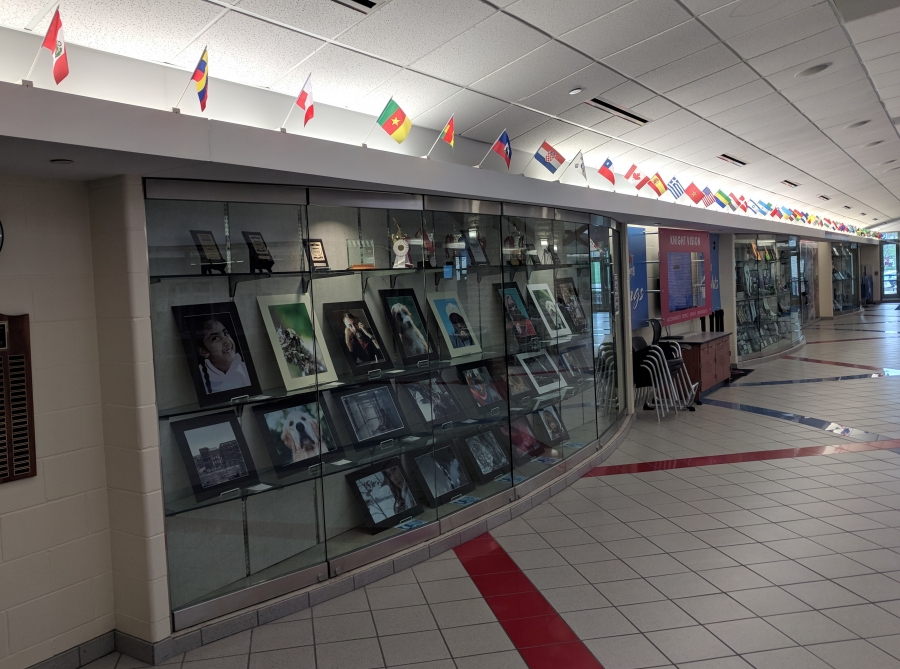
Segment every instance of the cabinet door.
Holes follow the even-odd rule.
[[[700,346],[701,368],[701,390],[705,390],[715,385],[715,351],[713,343],[705,343]]]
[[[730,354],[731,354],[729,342],[727,338],[720,339],[720,346],[717,355],[718,379],[720,383],[729,379],[731,374]]]

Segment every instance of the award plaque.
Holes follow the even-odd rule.
[[[189,230],[195,244],[198,253],[200,257],[201,275],[211,275],[214,269],[222,274],[226,274],[226,261],[219,248],[211,231],[197,230]]]
[[[304,239],[303,242],[306,251],[311,270],[330,270],[329,266],[326,254],[325,254],[323,241],[320,239]]]
[[[249,231],[241,231],[248,248],[250,261],[250,273],[257,273],[263,274],[271,271],[274,264],[274,260],[261,233]]]
[[[369,270],[376,269],[374,254],[374,240],[349,240],[345,243],[347,244],[348,268],[352,270]]]

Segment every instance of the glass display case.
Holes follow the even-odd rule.
[[[799,270],[800,284],[801,326],[810,323],[819,317],[818,308],[819,281],[818,264],[818,243],[814,241],[800,240],[800,266]]]
[[[789,348],[800,341],[800,284],[798,239],[787,235],[757,235],[737,234],[735,238],[735,266],[737,345],[739,360],[768,355]]]
[[[861,308],[860,299],[860,277],[858,244],[853,242],[831,242],[831,249],[833,304],[834,314],[850,312]]]
[[[621,337],[617,224],[609,219],[577,212],[406,194],[225,184],[192,186],[148,187],[146,203],[154,357],[171,600],[177,629],[330,578],[451,530],[497,508],[566,471],[566,463],[611,433],[622,417]]]

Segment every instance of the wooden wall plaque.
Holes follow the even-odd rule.
[[[0,314],[0,484],[37,475],[35,454],[33,392],[31,366],[29,315],[11,316]]]

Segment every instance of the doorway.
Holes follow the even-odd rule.
[[[897,301],[900,297],[898,293],[898,247],[900,244],[897,240],[882,241],[881,248],[882,282],[882,299],[885,301]]]

